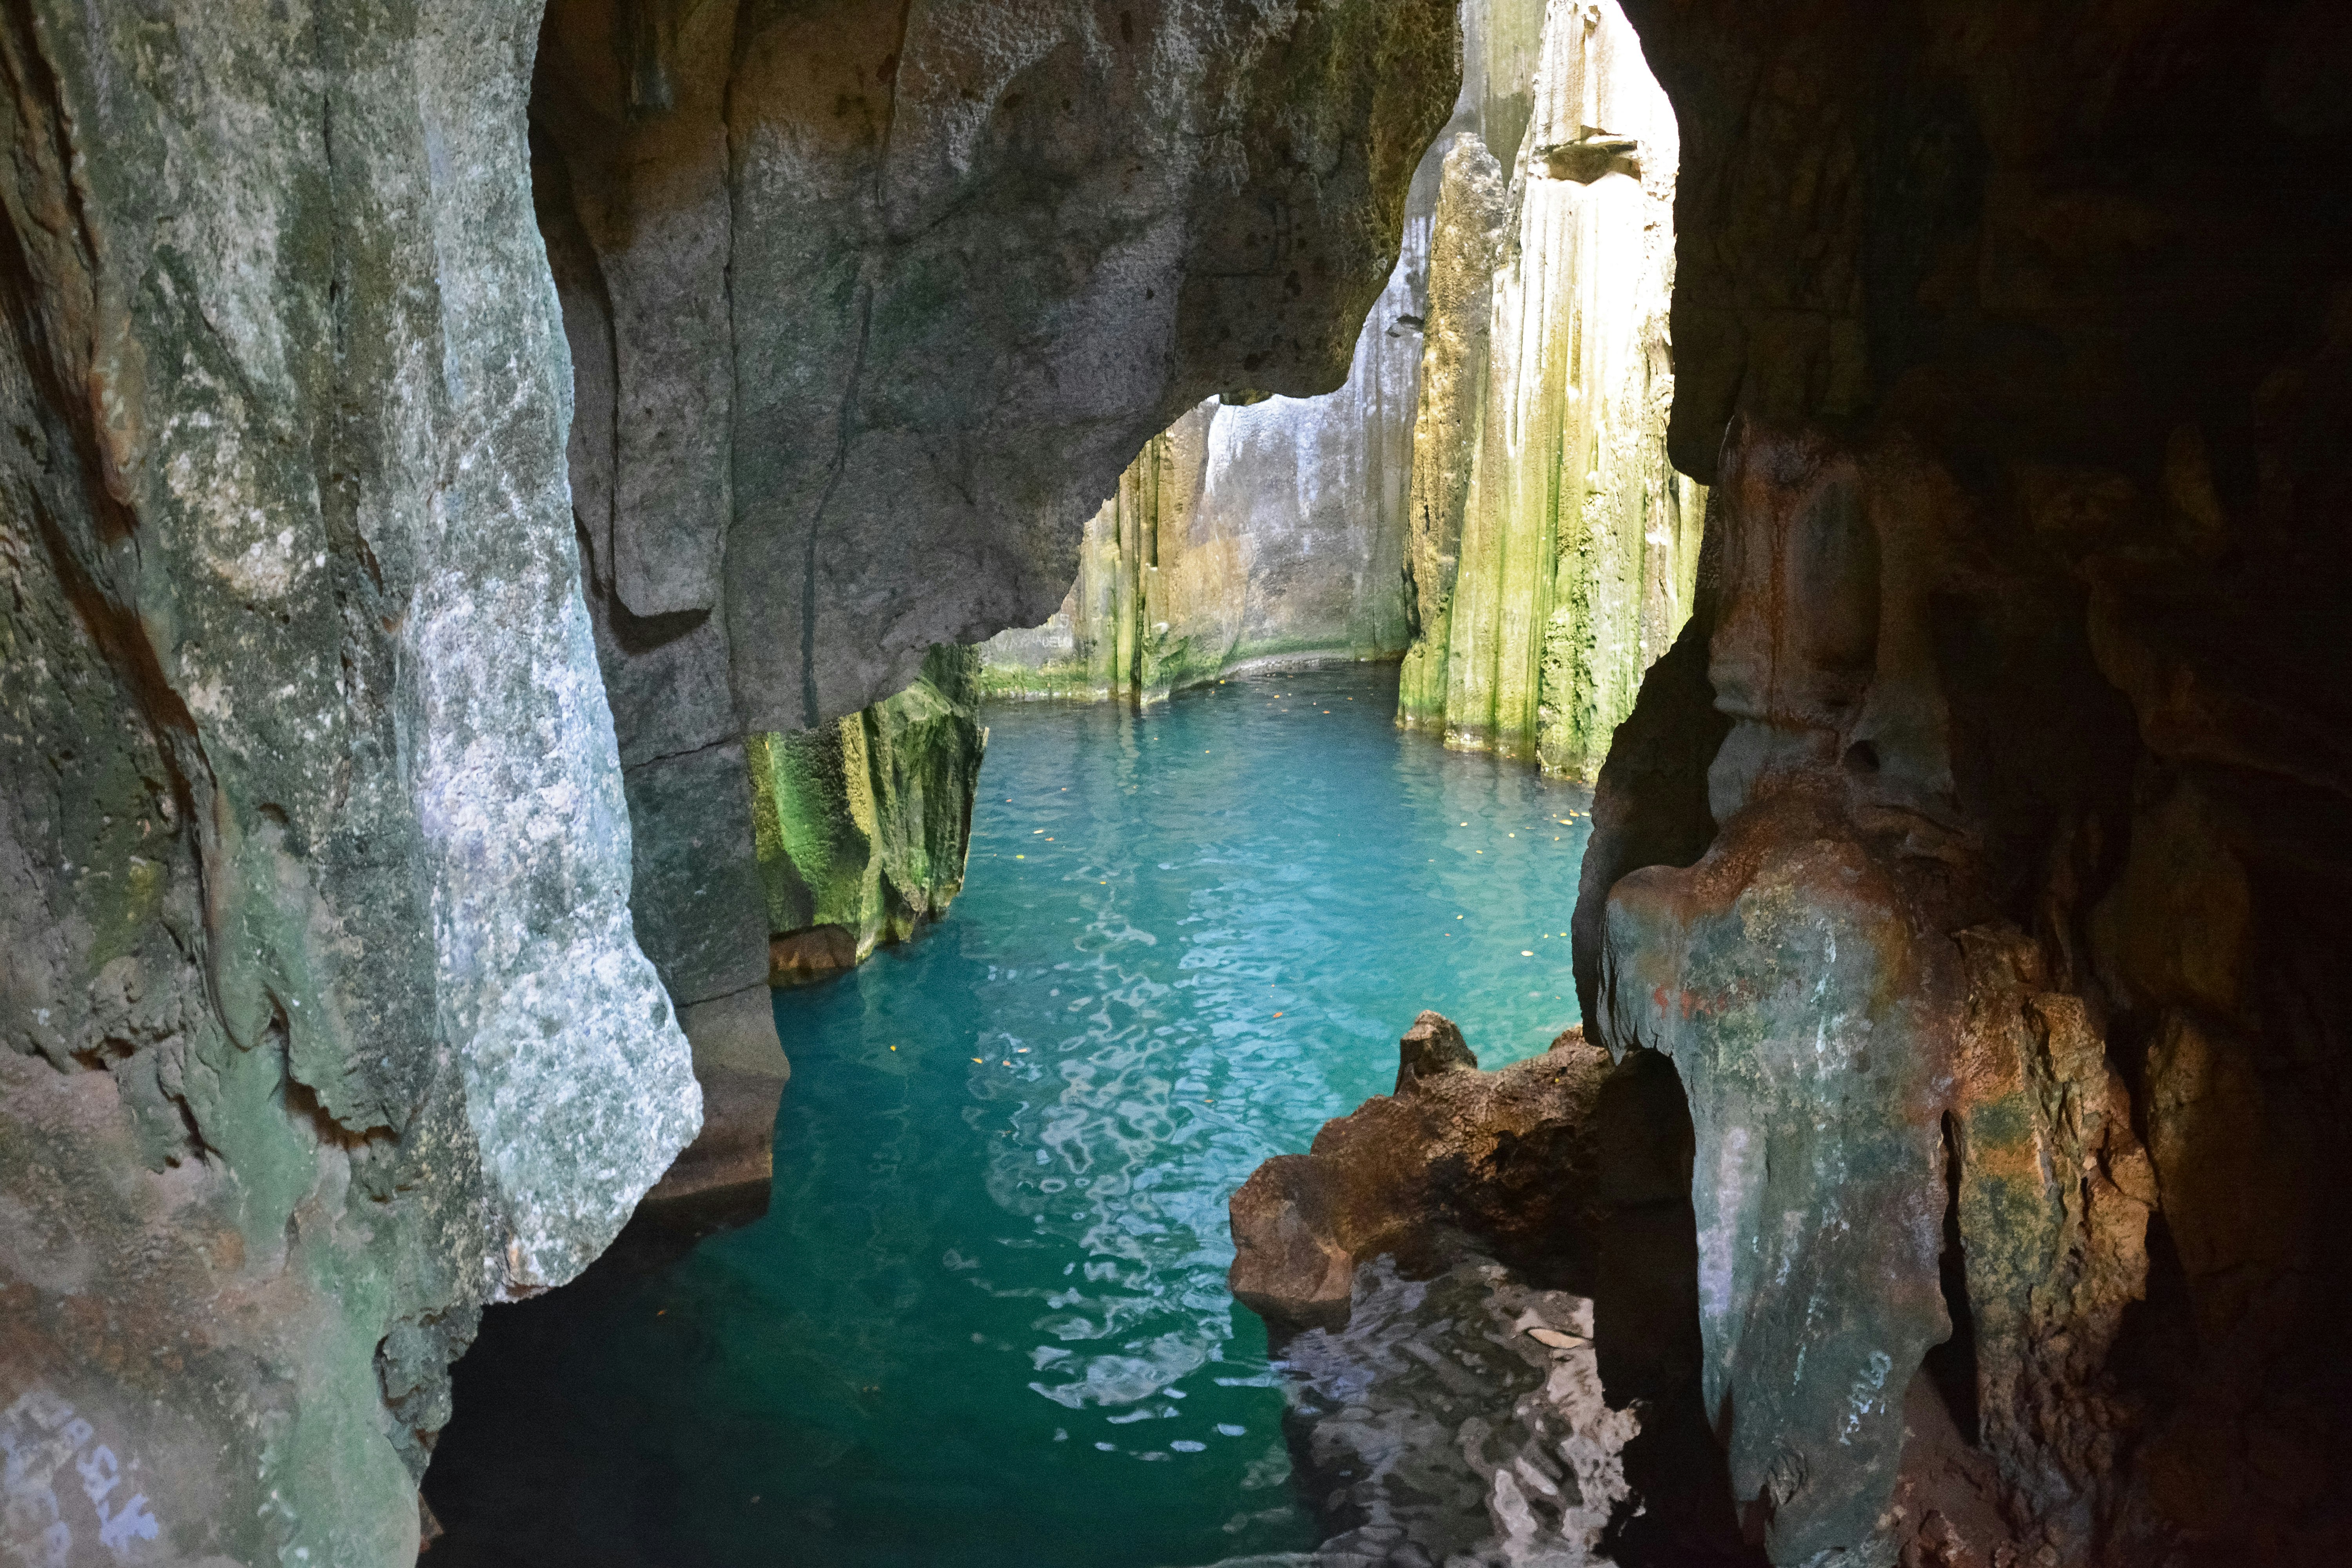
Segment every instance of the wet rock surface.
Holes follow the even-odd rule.
[[[2318,258],[2352,218],[2343,193],[2320,178],[2352,129],[2312,83],[2341,78],[2343,18],[2314,5],[2232,13],[2161,4],[2122,16],[1827,4],[1776,13],[1634,0],[1626,6],[1682,126],[1673,457],[1711,487],[1706,684],[1722,739],[1701,756],[1666,734],[1696,694],[1688,660],[1668,660],[1602,778],[1577,941],[1596,1039],[1671,1052],[1699,1131],[1697,1198],[1707,1384],[1748,1528],[1774,1557],[2179,1564],[2340,1555],[2347,1521],[2316,1480],[2344,1467],[2347,1362],[2323,1323],[2347,1258],[2311,1200],[2346,1171],[2342,988],[2315,979],[2342,929],[2341,648],[2316,640],[2348,573],[2339,524],[2345,489],[2340,279]],[[1890,1501],[1921,1482],[1895,1432],[1915,1356],[2000,1511],[1999,1532]],[[1867,1244],[1890,1275],[1801,1300],[1782,1284]],[[2186,108],[2258,129],[2226,152],[2188,131]],[[1833,1329],[1797,1363],[1817,1309]],[[1840,1428],[1879,1436],[1855,1463]]]
[[[1232,1198],[1235,1296],[1265,1317],[1296,1392],[1289,1430],[1299,1485],[1330,1537],[1308,1561],[1332,1564],[1548,1564],[1723,1561],[1727,1531],[1704,1501],[1722,1479],[1696,1412],[1696,1310],[1677,1286],[1692,1270],[1688,1133],[1655,1135],[1672,1110],[1641,1064],[1618,1068],[1571,1029],[1541,1056],[1486,1073],[1447,1018],[1423,1012],[1401,1043],[1398,1089],[1325,1125],[1308,1153],[1268,1160]]]
[[[1471,1255],[1429,1279],[1405,1279],[1388,1257],[1358,1270],[1346,1325],[1304,1331],[1281,1347],[1291,1403],[1285,1423],[1295,1458],[1294,1479],[1329,1535],[1308,1561],[1321,1568],[1582,1568],[1612,1562],[1600,1547],[1613,1516],[1631,1510],[1621,1450],[1640,1427],[1635,1413],[1608,1406],[1595,1363],[1591,1300],[1524,1284],[1500,1264]]]
[[[1423,1013],[1402,1043],[1398,1089],[1325,1125],[1307,1155],[1279,1155],[1263,1164],[1233,1196],[1229,1208],[1236,1254],[1229,1277],[1235,1297],[1273,1321],[1343,1321],[1360,1268],[1383,1254],[1398,1255],[1409,1267],[1433,1268],[1465,1234],[1496,1255],[1552,1276],[1590,1268],[1595,1176],[1591,1111],[1610,1067],[1605,1054],[1570,1029],[1542,1055],[1491,1073],[1479,1071],[1458,1029],[1437,1013]]]

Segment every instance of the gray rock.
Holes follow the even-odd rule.
[[[20,6],[1,26],[18,149],[1,184],[11,331],[0,344],[0,556],[7,581],[0,652],[0,1155],[1,1431],[16,1455],[10,1493],[58,1500],[42,1562],[110,1562],[133,1546],[159,1559],[404,1563],[416,1548],[414,1478],[446,1407],[445,1371],[483,1300],[559,1284],[596,1255],[698,1122],[685,1041],[628,922],[630,828],[578,577],[562,464],[569,386],[520,152],[533,8],[520,4],[359,5],[313,16],[229,0],[155,24],[121,7]],[[0,1544],[26,1551],[37,1513],[11,1505]]]
[[[741,730],[805,730],[907,686],[929,647],[1045,621],[1068,584],[1080,528],[1143,442],[1207,395],[1234,386],[1319,394],[1347,376],[1361,321],[1396,264],[1408,180],[1453,100],[1458,70],[1452,5],[1435,0],[1317,6],[1258,0],[1229,13],[1190,4],[1129,15],[1036,12],[1001,2],[913,14],[855,0],[814,8],[706,5],[631,66],[598,0],[560,0],[549,12],[533,111],[550,155],[562,163],[614,344],[613,556],[620,601],[643,616],[699,606],[709,587],[698,567],[670,588],[634,587],[629,563],[698,552],[725,494],[722,600]],[[710,378],[711,363],[731,363],[732,402]]]
[[[1630,1507],[1622,1449],[1641,1427],[1636,1413],[1607,1405],[1591,1339],[1592,1303],[1563,1291],[1534,1289],[1494,1261],[1472,1255],[1428,1280],[1406,1278],[1388,1257],[1358,1268],[1345,1327],[1312,1329],[1289,1340],[1281,1352],[1300,1479],[1327,1536],[1311,1561],[1327,1568],[1417,1563],[1468,1568],[1607,1568],[1599,1542],[1613,1513]],[[1531,1331],[1574,1339],[1565,1350],[1544,1345]]]

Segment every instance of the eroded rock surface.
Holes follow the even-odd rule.
[[[1667,465],[1664,437],[1675,378],[1667,323],[1678,147],[1675,117],[1615,0],[1579,5],[1498,0],[1465,11],[1473,68],[1447,136],[1433,247],[1423,395],[1415,424],[1407,577],[1413,640],[1403,667],[1399,721],[1440,731],[1451,744],[1529,757],[1549,773],[1591,779],[1647,667],[1667,650],[1691,608],[1705,492]]]
[[[1592,1302],[1567,1292],[1533,1288],[1494,1261],[1470,1257],[1428,1280],[1402,1278],[1392,1258],[1375,1259],[1358,1271],[1347,1323],[1301,1332],[1281,1347],[1290,1406],[1286,1422],[1297,1458],[1294,1475],[1328,1535],[1306,1562],[1317,1568],[1606,1568],[1601,1539],[1615,1515],[1631,1504],[1622,1452],[1641,1427],[1635,1412],[1611,1408],[1604,1397],[1592,1343]]]
[[[1552,1272],[1591,1266],[1596,1171],[1591,1112],[1610,1068],[1607,1055],[1571,1028],[1541,1055],[1491,1073],[1480,1071],[1456,1027],[1440,1015],[1424,1012],[1402,1041],[1397,1092],[1368,1100],[1352,1114],[1326,1123],[1306,1155],[1278,1155],[1261,1165],[1230,1201],[1236,1257],[1228,1275],[1236,1298],[1276,1322],[1343,1320],[1359,1268],[1384,1253],[1401,1256],[1410,1267],[1428,1267],[1465,1235],[1496,1256]]]
[[[1287,1427],[1301,1488],[1328,1537],[1307,1561],[1334,1568],[1391,1564],[1579,1567],[1610,1562],[1600,1549],[1603,1531],[1633,1507],[1623,1451],[1643,1423],[1603,1397],[1589,1292],[1607,1241],[1621,1240],[1604,1212],[1611,1197],[1602,1162],[1613,1141],[1601,1111],[1612,1069],[1606,1055],[1571,1028],[1538,1058],[1484,1073],[1457,1027],[1441,1015],[1424,1011],[1401,1042],[1397,1089],[1324,1125],[1308,1153],[1267,1160],[1231,1198],[1235,1297],[1266,1318],[1289,1383]]]
[[[979,656],[975,649],[948,646],[932,650],[920,679],[904,692],[818,731],[755,736],[752,743],[754,819],[770,935],[771,984],[788,984],[823,977],[863,961],[877,945],[906,940],[925,921],[941,917],[962,886],[970,840],[971,810],[988,731],[977,721]]]
[[[1238,386],[1299,394],[1325,392],[1346,377],[1363,316],[1395,266],[1408,181],[1452,100],[1458,70],[1451,5],[1264,3],[1061,15],[996,3],[934,10],[870,4],[655,5],[656,24],[625,37],[602,0],[561,0],[549,10],[533,111],[594,272],[577,293],[579,314],[607,338],[615,421],[588,465],[612,480],[582,509],[592,547],[610,539],[615,595],[635,617],[704,616],[719,626],[742,730],[803,730],[902,689],[930,647],[1045,620],[1067,587],[1080,529],[1137,449],[1205,395]]]
[[[118,6],[17,5],[0,23],[11,151],[0,189],[8,326],[0,348],[0,1443],[8,1454],[0,1552],[37,1563],[406,1563],[417,1547],[415,1482],[481,1302],[565,1281],[603,1247],[697,1124],[698,1097],[670,1005],[630,933],[630,829],[579,581],[562,462],[569,391],[521,153],[536,7],[493,3],[292,7],[227,3],[159,16]]]
[[[2352,143],[2339,79],[2352,31],[2333,8],[2152,5],[2124,15],[1831,3],[1791,10],[1633,0],[1626,5],[1682,126],[1673,456],[1713,489],[1708,545],[1720,578],[1699,596],[1717,746],[1693,746],[1694,660],[1662,663],[1602,780],[1577,938],[1596,1037],[1673,1053],[1698,1133],[1705,1375],[1747,1523],[1774,1557],[2193,1563],[2340,1554],[2348,1523],[2318,1479],[2344,1467],[2347,1362],[2325,1324],[2347,1253],[2315,1198],[2343,1179],[2346,999],[2326,973],[2346,909],[2341,645],[2321,632],[2347,580],[2344,310],[2331,248],[2352,207],[2319,174]],[[1911,1484],[1893,1409],[1938,1320],[1926,1379],[1997,1493],[2004,1539],[1881,1511]],[[2190,122],[2254,127],[2224,151]]]

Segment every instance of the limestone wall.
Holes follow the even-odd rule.
[[[917,682],[897,696],[813,731],[756,733],[749,745],[754,827],[771,941],[771,982],[780,984],[823,977],[866,959],[878,944],[905,940],[925,921],[940,918],[961,889],[968,850],[971,812],[987,731],[976,722],[978,654],[947,644],[934,650]]]
[[[562,457],[571,394],[521,149],[538,7],[502,0],[299,7],[225,0],[170,14],[36,1],[0,16],[0,104],[11,150],[0,174],[0,1558],[66,1568],[131,1562],[407,1564],[418,1546],[415,1479],[448,1409],[447,1363],[470,1338],[482,1302],[562,1284],[598,1253],[696,1127],[698,1100],[672,1007],[631,932],[629,819],[578,572]]]
[[[1601,773],[1575,934],[1587,1026],[1615,1052],[1672,1063],[1691,1112],[1700,1369],[1692,1400],[1724,1448],[1738,1519],[1774,1562],[2297,1563],[2343,1555],[2352,1371],[2336,1321],[2352,1252],[2334,1202],[2352,1171],[2352,1003],[2340,978],[2352,898],[2352,773],[2341,606],[2352,580],[2352,305],[2341,263],[2352,199],[2325,171],[2352,153],[2352,16],[2339,6],[2220,7],[2163,0],[2124,11],[1847,0],[1759,9],[1742,0],[1625,0],[1684,130],[1673,457],[1713,486],[1700,600],[1685,641],[1652,674]]]
[[[1406,726],[1441,730],[1449,744],[1533,758],[1548,772],[1591,778],[1647,666],[1666,650],[1691,608],[1704,491],[1667,465],[1664,441],[1674,386],[1667,311],[1673,274],[1672,216],[1679,151],[1674,116],[1615,1],[1544,5],[1505,0],[1486,15],[1494,79],[1468,83],[1445,155],[1432,249],[1428,342],[1413,447],[1408,570],[1412,645],[1405,658],[1398,717]],[[1528,72],[1524,96],[1505,90],[1512,70]]]
[[[1363,324],[1345,385],[1321,397],[1210,398],[1147,444],[1083,531],[1077,578],[1059,608],[1038,628],[1004,631],[981,646],[983,689],[1000,696],[1158,699],[1255,661],[1397,658],[1406,641],[1402,569],[1411,440],[1424,301],[1433,163],[1417,180],[1398,265]]]

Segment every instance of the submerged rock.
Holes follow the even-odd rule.
[[[1291,1405],[1285,1422],[1296,1458],[1295,1479],[1328,1536],[1308,1560],[1319,1568],[1606,1568],[1602,1533],[1631,1501],[1622,1452],[1641,1427],[1635,1412],[1608,1407],[1591,1342],[1592,1303],[1568,1292],[1532,1288],[1497,1263],[1472,1256],[1429,1280],[1402,1278],[1393,1258],[1381,1258],[1356,1272],[1346,1325],[1309,1330],[1286,1341],[1279,1351]]]

